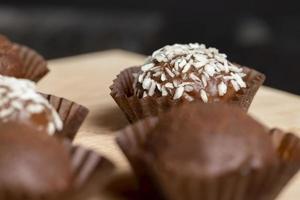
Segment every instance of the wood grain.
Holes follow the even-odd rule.
[[[75,139],[75,143],[89,147],[109,157],[118,167],[121,172],[130,170],[127,162],[114,141],[115,132],[122,127],[126,126],[127,122],[115,103],[109,94],[109,87],[117,74],[123,69],[127,67],[137,65],[143,62],[144,56],[119,50],[109,51],[77,56],[73,57],[53,60],[49,62],[51,72],[40,82],[38,87],[41,92],[54,94],[58,96],[62,96],[86,106],[90,109],[90,113],[87,119],[84,123]],[[266,87],[262,87],[258,92],[250,109],[250,114],[265,124],[270,127],[279,127],[285,130],[300,134],[300,97],[292,94]],[[277,200],[296,200],[300,199],[300,175],[298,175],[282,193]],[[122,199],[113,197],[105,199]]]

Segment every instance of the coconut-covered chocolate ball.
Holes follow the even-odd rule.
[[[46,132],[51,135],[58,131],[62,130],[63,126],[62,122],[58,114],[49,103],[43,96],[36,92],[35,84],[31,81],[22,79],[18,79],[11,77],[0,76],[0,122],[4,122],[16,121],[27,125],[37,130]]]
[[[135,74],[134,89],[134,94],[141,98],[149,96],[157,97],[168,96],[175,100],[183,98],[189,101],[193,101],[195,99],[200,99],[204,102],[211,102],[226,101],[236,95],[241,89],[247,87],[246,81],[247,73],[239,66],[228,61],[226,55],[220,52],[215,48],[207,47],[202,44],[194,43],[196,44],[176,44],[164,47],[156,51],[149,57],[144,65],[142,65],[139,73]]]
[[[13,44],[4,36],[0,35],[0,74],[3,75],[8,76],[12,76],[18,78],[24,77],[23,76],[23,64],[21,59],[19,55],[19,53],[17,49],[13,48]]]

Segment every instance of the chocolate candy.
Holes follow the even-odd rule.
[[[26,124],[37,130],[46,132],[51,135],[58,131],[62,130],[63,125],[61,120],[56,111],[52,107],[46,99],[36,92],[34,83],[28,80],[22,79],[18,79],[11,77],[0,76],[0,121],[3,122],[13,121],[17,121],[21,123]]]
[[[156,126],[147,136],[145,143],[144,150],[158,166],[175,173],[181,173],[204,178],[205,177],[220,176],[227,173],[238,171],[244,171],[245,173],[250,170],[257,169],[270,165],[274,165],[277,161],[277,156],[276,151],[265,127],[247,115],[239,109],[232,106],[208,104],[206,105],[199,103],[191,103],[193,104],[183,106],[173,110],[160,117]]]
[[[69,158],[69,154],[65,147],[56,138],[52,137],[45,133],[41,133],[31,127],[25,126],[22,124],[8,122],[10,123],[0,123],[0,190],[7,190],[14,193],[21,193],[35,195],[50,194],[66,191],[70,186],[72,178],[71,173],[71,163]]]
[[[220,52],[215,48],[206,48],[206,45],[196,43],[194,44],[177,44],[164,47],[154,52],[151,57],[147,60],[145,64],[141,66],[141,70],[135,76],[134,87],[133,85],[135,95],[141,98],[149,96],[159,97],[164,96],[168,96],[175,100],[184,98],[189,101],[200,99],[204,102],[225,102],[233,97],[243,88],[247,87],[246,81],[247,77],[247,73],[239,66],[228,61],[226,55]]]
[[[0,74],[3,75],[8,76],[12,76],[18,78],[22,78],[24,75],[24,71],[23,67],[24,67],[21,59],[19,55],[19,53],[17,49],[13,48],[13,44],[4,36],[0,35]]]

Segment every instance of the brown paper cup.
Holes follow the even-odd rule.
[[[177,105],[184,103],[188,103],[186,99],[174,100],[169,97],[151,97],[139,98],[134,95],[133,88],[133,83],[134,79],[133,74],[139,72],[139,67],[132,67],[122,71],[113,82],[112,86],[110,87],[111,91],[111,95],[120,108],[131,123],[150,116],[155,116],[162,112],[164,112]],[[259,88],[263,83],[265,79],[264,75],[254,70],[249,68],[243,67],[245,71],[249,73],[247,81],[248,87],[238,92],[236,96],[228,102],[232,104],[236,105],[247,111],[255,95]]]
[[[114,165],[106,158],[101,156],[95,152],[91,150],[86,149],[80,146],[72,146],[68,140],[64,140],[66,148],[70,153],[71,164],[73,179],[70,190],[63,193],[37,196],[31,194],[27,194],[15,191],[6,190],[4,191],[1,187],[0,195],[0,199],[11,200],[64,200],[85,199],[89,197],[96,189],[98,190],[108,181],[114,170]],[[84,194],[84,198],[80,197]]]
[[[22,70],[23,77],[17,77],[31,80],[35,82],[37,82],[49,72],[49,70],[47,66],[47,63],[43,57],[34,50],[26,46],[15,43],[14,42],[13,47],[13,48],[17,50],[22,61],[23,65],[23,72]]]
[[[286,133],[276,130],[271,130],[270,135],[278,152],[280,163],[276,165],[254,170],[254,169],[246,173],[237,171],[237,172],[226,174],[220,177],[213,177],[208,179],[204,179],[193,177],[189,177],[179,173],[174,173],[165,169],[160,168],[152,163],[142,151],[141,149],[146,137],[156,125],[157,121],[156,117],[147,118],[129,126],[120,132],[117,138],[117,142],[123,152],[128,159],[133,169],[139,178],[141,187],[146,191],[155,191],[166,199],[179,200],[183,199],[187,200],[191,199],[216,200],[229,200],[233,199],[238,200],[274,200],[275,198],[294,175],[296,174],[300,167],[300,139],[291,133]]]
[[[110,178],[110,176],[114,170],[114,165],[106,158],[101,156],[97,153],[91,150],[89,150],[79,146],[70,146],[73,171],[73,190],[66,194],[65,194],[63,199],[87,199],[87,197],[99,191],[100,187],[104,185]]]
[[[76,134],[86,117],[89,111],[87,108],[81,105],[63,98],[52,95],[44,94],[41,93],[49,102],[52,105],[59,115],[63,123],[63,130],[56,133],[57,136],[65,138],[72,140],[75,138]]]
[[[229,103],[236,105],[243,109],[243,110],[248,111],[249,108],[252,102],[254,97],[256,94],[258,90],[264,82],[265,80],[265,75],[253,69],[247,67],[243,67],[243,69],[248,75],[248,77],[246,81],[248,86],[248,88],[242,88],[233,99],[231,99]]]

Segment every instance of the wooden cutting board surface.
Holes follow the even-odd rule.
[[[117,74],[123,69],[129,66],[137,65],[143,63],[144,56],[120,50],[113,50],[102,52],[89,54],[49,61],[49,65],[51,72],[37,85],[41,92],[53,94],[64,97],[82,104],[90,109],[90,114],[84,123],[75,139],[75,143],[91,148],[111,159],[120,171],[130,171],[129,166],[125,158],[114,141],[115,133],[117,130],[127,125],[127,121],[109,94],[110,92],[109,87]],[[265,124],[270,127],[279,127],[285,130],[300,134],[300,97],[292,94],[266,87],[262,87],[256,96],[250,110],[250,114]],[[278,200],[300,200],[300,174],[299,174],[282,193]],[[105,198],[108,199],[121,199],[119,198]]]

